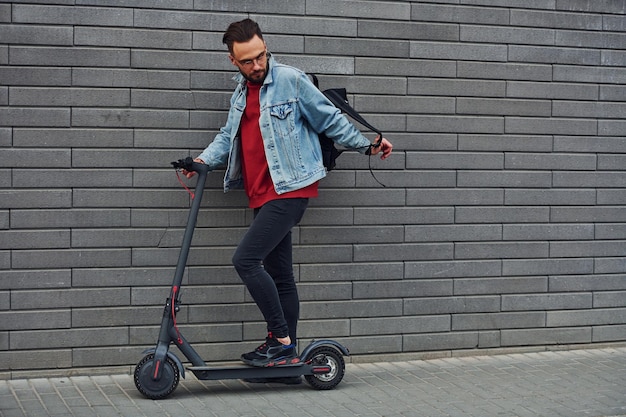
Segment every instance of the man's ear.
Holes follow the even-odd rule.
[[[228,56],[230,61],[234,66],[238,67],[237,62],[232,55],[229,54]]]

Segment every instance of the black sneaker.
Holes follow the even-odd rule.
[[[280,343],[270,332],[266,338],[266,342],[255,349],[254,351],[247,353],[241,355],[241,359],[245,364],[258,367],[268,367],[292,364],[295,364],[299,362],[294,344],[284,345]]]

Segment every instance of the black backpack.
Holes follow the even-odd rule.
[[[347,98],[347,92],[345,88],[336,88],[324,90],[321,92],[339,109],[344,113],[376,133],[382,138],[382,133],[377,129],[371,125],[355,110],[350,105]],[[334,142],[323,133],[319,135],[319,140],[322,152],[324,167],[329,171],[333,170],[336,165],[336,160],[344,150],[337,148]],[[307,74],[315,86],[319,88],[319,81],[315,74]]]

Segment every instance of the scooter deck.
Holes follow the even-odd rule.
[[[314,365],[301,362],[296,364],[283,365],[270,367],[236,366],[216,366],[214,367],[194,366],[186,368],[193,373],[198,379],[203,380],[235,379],[258,378],[283,377],[295,377],[305,375],[321,374],[330,372],[330,367],[323,365]]]

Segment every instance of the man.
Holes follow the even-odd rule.
[[[380,154],[383,160],[392,152],[392,144],[384,137],[376,148],[325,98],[302,71],[276,62],[268,51],[258,24],[249,19],[230,24],[222,39],[228,48],[230,61],[240,72],[234,77],[238,84],[231,98],[227,122],[212,142],[195,160],[209,165],[211,169],[226,165],[224,191],[243,186],[249,199],[249,206],[254,209],[254,219],[235,252],[232,263],[264,317],[268,333],[265,342],[253,351],[240,356],[243,362],[253,366],[271,366],[297,362],[296,333],[299,310],[299,298],[293,274],[291,230],[301,220],[310,199],[318,195],[318,181],[326,175],[317,134],[323,132],[337,143],[365,154]],[[186,173],[188,178],[194,173]]]

